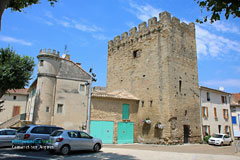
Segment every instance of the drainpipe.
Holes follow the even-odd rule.
[[[202,99],[201,94],[201,87],[200,89],[200,126],[201,134],[201,138],[203,141],[203,137],[202,124],[203,126],[202,117],[202,106],[201,97]]]
[[[56,91],[57,81],[57,77],[55,77],[55,84],[53,94],[53,98],[52,107],[51,111],[52,111],[51,116],[51,120],[50,121],[52,126],[54,123],[54,116],[55,108],[55,104],[56,98],[55,100],[56,95]]]
[[[88,82],[89,84],[89,91],[88,106],[87,121],[87,132],[89,135],[90,131],[90,120],[91,106],[91,96],[92,92],[91,87],[92,83],[92,79]]]

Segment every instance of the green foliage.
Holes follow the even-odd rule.
[[[39,4],[40,2],[40,0],[10,0],[6,8],[7,10],[7,8],[11,8],[13,11],[17,11],[22,12],[22,9],[32,5],[35,4]],[[55,3],[59,0],[47,0],[50,2],[51,6],[54,6],[54,2]]]
[[[208,142],[208,141],[211,136],[206,136],[202,139],[206,142]]]
[[[227,20],[231,14],[234,18],[238,17],[239,19],[240,15],[240,0],[195,0],[193,1],[197,1],[198,5],[202,8],[201,10],[202,12],[204,7],[208,12],[212,13],[210,15],[204,16],[202,20],[197,19],[196,22],[200,23],[207,22],[208,20],[208,16],[210,16],[210,22],[212,23],[218,20],[220,20],[220,14],[221,16],[222,12]]]
[[[0,99],[4,93],[9,89],[17,89],[24,88],[30,82],[28,82],[31,78],[33,71],[35,65],[32,57],[24,56],[17,55],[13,49],[7,48],[1,48],[0,51],[0,85],[1,83],[0,90]]]

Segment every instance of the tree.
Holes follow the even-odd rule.
[[[17,55],[13,49],[7,48],[1,48],[0,51],[0,98],[5,94],[7,90],[12,89],[20,89],[25,87],[30,82],[28,82],[31,78],[35,64],[34,65],[34,60],[32,57],[24,56]]]
[[[15,11],[22,12],[24,8],[25,8],[34,4],[39,4],[40,2],[40,0],[0,0],[0,31],[1,29],[1,20],[4,10],[9,8],[13,11]],[[51,6],[54,6],[54,2],[55,3],[59,0],[47,0],[50,2]]]
[[[212,23],[220,19],[222,12],[227,20],[231,14],[235,19],[236,17],[239,18],[240,16],[240,10],[239,12],[240,6],[240,0],[195,0],[193,1],[197,1],[198,5],[202,8],[201,11],[202,11],[205,7],[208,12],[212,12],[210,14],[202,18],[204,19],[201,20],[197,19],[196,22],[200,23],[207,22],[208,20],[208,16],[210,16],[210,22]]]

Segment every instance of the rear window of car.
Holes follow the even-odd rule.
[[[21,133],[26,133],[26,131],[31,127],[29,126],[25,126],[21,128],[16,132]]]
[[[59,127],[55,127],[43,126],[39,126],[34,128],[33,128],[31,132],[31,133],[44,134],[50,134],[54,131],[56,130],[63,129]]]
[[[6,134],[9,135],[15,135],[16,133],[16,131],[14,130],[6,130]]]
[[[60,136],[63,132],[64,131],[59,131],[57,130],[55,131],[50,135],[54,137],[56,136]]]

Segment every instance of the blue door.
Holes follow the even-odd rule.
[[[134,141],[134,123],[132,122],[118,122],[118,130],[117,143],[120,144],[129,143],[133,143]]]
[[[91,121],[90,131],[90,135],[96,138],[100,138],[102,141],[102,142],[106,144],[107,143],[112,144],[113,142],[113,130],[114,122],[112,121]]]

